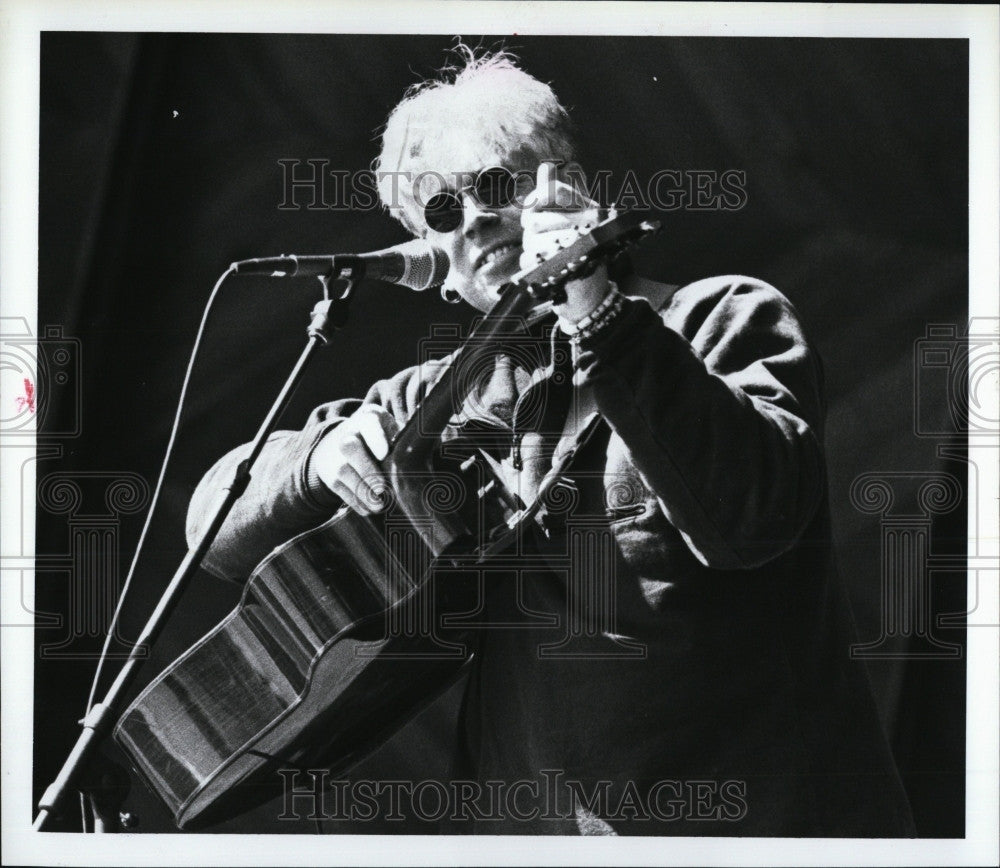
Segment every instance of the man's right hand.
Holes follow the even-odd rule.
[[[377,492],[384,492],[387,481],[379,462],[387,456],[391,440],[400,429],[392,415],[377,405],[365,404],[349,418],[324,436],[314,450],[310,459],[310,467],[330,490],[341,498],[348,507],[362,515],[368,515],[384,508],[386,499]]]

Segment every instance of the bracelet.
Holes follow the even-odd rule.
[[[574,324],[570,324],[560,318],[560,329],[571,339],[590,328],[604,317],[614,304],[623,297],[614,282],[609,281],[609,291],[602,300],[590,313]]]
[[[624,307],[625,296],[616,290],[610,294],[610,303],[600,312],[599,316],[594,316],[588,324],[574,332],[569,338],[572,345],[579,345],[581,341],[591,338],[611,324],[617,319]]]

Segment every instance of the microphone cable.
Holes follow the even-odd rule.
[[[95,672],[87,701],[85,714],[89,714],[93,705],[106,659],[109,653],[112,637],[117,629],[125,598],[133,579],[162,489],[168,465],[174,449],[182,413],[196,360],[212,308],[226,278],[236,271],[233,264],[218,278],[205,305],[186,369],[167,445],[147,514],[107,632]]]

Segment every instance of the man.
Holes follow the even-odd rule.
[[[450,427],[459,432],[481,432],[509,489],[529,504],[556,463],[573,507],[544,511],[530,530],[556,567],[487,579],[476,665],[465,687],[455,777],[522,789],[502,810],[454,818],[456,831],[583,834],[894,836],[914,834],[908,806],[884,738],[864,672],[847,654],[852,639],[848,605],[831,564],[822,435],[824,409],[820,366],[787,299],[767,284],[745,277],[714,277],[678,289],[625,273],[613,282],[603,264],[587,277],[568,282],[551,319],[531,320],[523,339],[497,350]],[[447,252],[452,264],[444,290],[487,312],[512,274],[547,258],[599,220],[598,208],[557,168],[575,158],[568,115],[550,90],[501,53],[467,61],[447,79],[413,88],[386,123],[378,165],[382,200],[410,231]],[[242,579],[274,545],[321,523],[343,504],[364,515],[380,510],[381,461],[442,365],[423,365],[374,385],[363,402],[342,401],[316,409],[303,431],[275,435],[205,562],[218,575]],[[196,539],[216,490],[244,453],[236,449],[208,473],[191,502],[189,536]],[[497,169],[537,182],[525,195],[496,198]],[[539,359],[522,348],[547,349]]]

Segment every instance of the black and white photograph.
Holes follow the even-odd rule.
[[[3,766],[3,836],[16,864],[656,864],[987,864],[997,856],[998,545],[998,10],[996,6],[605,3],[223,4],[10,3],[3,6],[2,151]]]

